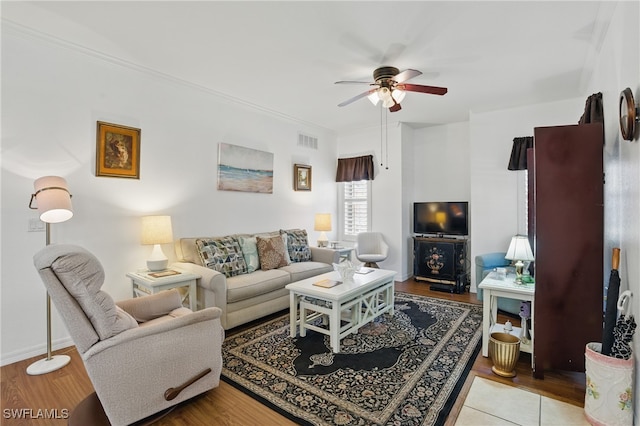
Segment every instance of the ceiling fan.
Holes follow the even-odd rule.
[[[375,105],[382,100],[384,108],[389,108],[389,112],[395,112],[401,109],[400,103],[404,98],[407,91],[424,93],[438,95],[443,95],[447,93],[447,88],[441,87],[412,84],[404,83],[408,80],[422,74],[419,70],[408,69],[400,72],[398,68],[388,66],[384,66],[376,69],[373,73],[374,82],[350,81],[338,81],[334,84],[367,84],[373,87],[368,90],[339,104],[339,107],[345,106],[364,97],[368,97],[371,102]]]

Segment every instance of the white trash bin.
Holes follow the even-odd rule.
[[[584,410],[587,420],[593,425],[604,425],[608,426],[633,424],[633,387],[634,365],[633,356],[626,360],[603,355],[601,353],[602,344],[598,342],[591,342],[586,345],[585,356],[586,383],[585,404]]]

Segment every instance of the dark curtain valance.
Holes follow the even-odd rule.
[[[347,182],[365,180],[374,180],[374,174],[373,155],[360,156],[362,157],[344,158],[338,159],[338,162],[336,178],[336,182]]]
[[[588,97],[585,104],[585,111],[580,119],[579,124],[597,123],[603,123],[604,121],[603,106],[602,93],[596,93]]]
[[[527,170],[527,148],[533,148],[533,136],[528,136],[526,137],[516,137],[513,141],[513,145],[511,155],[508,166],[508,170]]]

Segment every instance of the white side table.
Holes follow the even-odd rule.
[[[330,249],[338,252],[339,254],[339,262],[343,262],[347,260],[351,260],[351,253],[352,253],[354,249],[352,248],[346,247],[342,247],[338,246],[340,247],[329,247]]]
[[[183,295],[183,304],[188,296],[189,302],[189,308],[193,311],[197,311],[196,280],[202,277],[196,274],[174,270],[168,270],[155,273],[146,271],[144,272],[130,272],[125,275],[132,280],[133,297],[143,296],[174,288],[188,287],[188,291]],[[168,275],[169,271],[174,271],[178,274]]]
[[[533,353],[535,333],[534,329],[535,295],[535,284],[515,284],[515,274],[506,274],[506,276],[501,276],[495,272],[490,272],[479,285],[479,288],[483,289],[483,321],[482,354],[484,357],[488,357],[489,340],[491,332],[504,332],[504,324],[497,324],[497,298],[500,297],[531,302],[531,315],[530,319],[531,329],[531,340],[526,344],[521,342],[520,349],[523,352],[531,353],[532,367],[534,366],[534,357]],[[520,337],[521,331],[520,327],[513,327],[510,334]]]

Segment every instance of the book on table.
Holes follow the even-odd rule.
[[[159,278],[171,276],[181,274],[181,272],[173,270],[165,270],[165,271],[149,273],[148,275],[151,277],[155,278]]]
[[[330,288],[342,283],[339,281],[328,279],[323,279],[313,283],[314,286],[317,286],[325,288]]]

